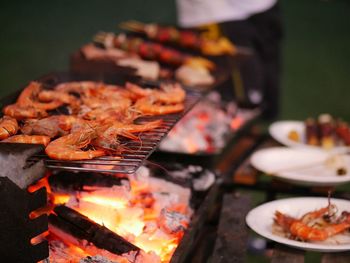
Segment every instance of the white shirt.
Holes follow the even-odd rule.
[[[245,19],[254,14],[265,11],[272,7],[278,0],[177,0],[178,20],[180,26],[185,27],[191,27],[213,23],[228,21],[241,20]]]

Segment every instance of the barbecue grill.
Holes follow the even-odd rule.
[[[8,262],[12,262],[12,257],[18,262],[35,262],[48,256],[47,242],[43,242],[36,245],[34,251],[31,245],[23,255],[18,253],[16,244],[27,244],[32,237],[39,234],[47,229],[47,216],[41,216],[31,221],[27,219],[30,212],[45,204],[46,192],[42,189],[28,195],[26,187],[44,176],[44,167],[56,170],[66,170],[67,173],[88,172],[104,173],[105,178],[109,175],[118,173],[133,174],[151,154],[160,141],[183,115],[200,99],[201,94],[192,91],[187,94],[187,99],[185,103],[185,111],[180,114],[173,114],[161,116],[164,123],[162,127],[151,132],[140,134],[140,141],[129,142],[124,146],[131,150],[115,157],[103,157],[92,160],[71,162],[52,160],[42,153],[42,147],[30,145],[12,145],[8,144],[0,145],[0,151],[4,151],[4,157],[16,151],[22,152],[21,147],[35,148],[21,158],[22,162],[12,159],[7,163],[12,163],[12,167],[21,167],[32,170],[40,164],[43,170],[32,172],[33,176],[31,180],[25,184],[21,185],[21,197],[25,206],[30,208],[17,210],[12,204],[1,203],[4,213],[3,218],[17,217],[19,212],[24,212],[26,220],[15,223],[19,231],[9,233],[5,236],[5,240],[1,240],[1,244],[8,244],[8,246],[2,246],[1,256],[6,255],[6,251],[13,251],[9,257]],[[203,251],[207,245],[201,245],[204,233],[210,228],[210,224],[217,223],[222,194],[220,187],[220,180],[217,180],[213,187],[207,192],[198,195],[197,204],[198,205],[189,227],[172,257],[171,262],[186,262],[195,254],[201,254],[203,258],[208,253]],[[87,76],[74,74],[64,74],[51,74],[39,79],[48,88],[61,82],[86,80]],[[88,80],[102,80],[107,83],[122,84],[128,79],[120,74],[109,79],[105,76],[90,76]],[[0,194],[15,200],[16,187],[12,183],[0,184],[5,186]],[[13,222],[6,222],[2,225],[5,232],[12,229]],[[14,95],[1,102],[4,105],[13,102],[18,94]],[[13,216],[8,217],[9,206],[14,209]],[[141,122],[160,117],[148,117],[137,121]],[[15,235],[15,240],[13,234],[21,231],[26,235]],[[66,208],[59,208],[56,212],[61,213]],[[13,176],[10,171],[8,176],[7,173],[5,179]],[[8,243],[6,239],[16,241]],[[22,174],[23,178],[27,178],[26,174]],[[32,199],[38,200],[33,203]]]
[[[138,124],[157,119],[162,119],[162,126],[149,132],[145,132],[139,135],[140,140],[136,141],[129,141],[121,139],[121,143],[126,150],[123,153],[112,156],[107,156],[96,158],[92,160],[66,161],[49,159],[46,154],[40,153],[33,156],[30,160],[44,160],[45,166],[51,169],[56,169],[76,171],[91,171],[98,172],[121,173],[134,173],[144,160],[149,157],[163,137],[164,137],[182,116],[194,106],[201,96],[199,92],[188,91],[185,102],[185,108],[183,112],[179,113],[157,116],[142,117],[137,120]],[[90,75],[82,74],[60,73],[53,73],[37,79],[37,81],[41,82],[48,88],[52,87],[60,83],[85,80],[102,81],[106,83],[123,85],[127,81],[133,81],[138,82],[143,80],[136,78],[130,78],[122,74],[106,75]],[[13,103],[18,94],[18,92],[2,101],[1,105]]]

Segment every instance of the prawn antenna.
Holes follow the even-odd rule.
[[[168,170],[163,166],[158,163],[151,161],[147,159],[146,158],[145,162],[147,165],[156,167],[163,171],[168,175],[170,175],[170,171]]]

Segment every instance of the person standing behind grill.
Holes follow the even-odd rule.
[[[247,104],[264,106],[264,116],[268,119],[272,119],[277,117],[279,113],[281,60],[280,49],[280,45],[282,37],[282,25],[279,4],[276,0],[177,0],[178,22],[181,27],[197,27],[216,23],[223,34],[238,46],[247,47],[255,53],[242,63],[238,67],[239,74],[233,74],[233,81],[235,86],[243,85],[240,87],[235,87],[235,90],[244,90],[244,99]]]

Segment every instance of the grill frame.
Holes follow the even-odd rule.
[[[133,141],[122,140],[121,144],[128,150],[120,154],[116,154],[112,156],[106,156],[95,158],[90,160],[68,161],[50,159],[44,152],[35,155],[29,160],[43,160],[47,168],[54,169],[74,171],[87,172],[116,173],[122,173],[129,174],[134,173],[155,150],[160,142],[180,119],[198,102],[202,95],[200,92],[186,90],[187,95],[184,103],[186,108],[179,113],[164,115],[143,117],[136,120],[138,124],[158,119],[163,119],[162,125],[158,128],[148,132],[139,133],[138,135],[141,140],[139,142]],[[142,85],[144,85],[141,79],[120,74],[114,74],[110,75],[106,74],[78,74],[66,72],[55,72],[36,79],[36,81],[42,82],[44,86],[51,87],[60,83],[75,81],[81,81],[85,80],[96,81],[101,81],[110,84],[122,85],[129,81]],[[4,106],[8,104],[13,103],[20,93],[18,90],[17,92],[1,100],[0,105]]]

